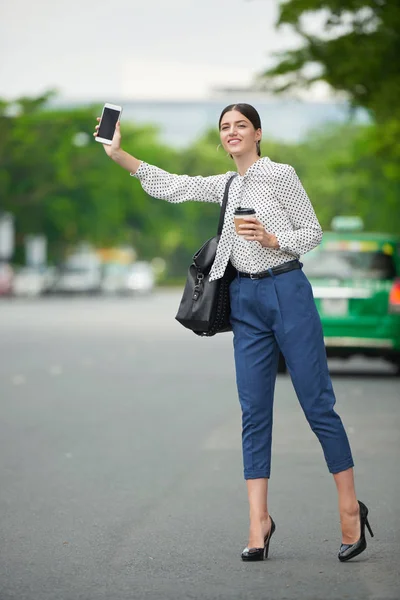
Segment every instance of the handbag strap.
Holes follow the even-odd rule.
[[[231,184],[233,180],[237,175],[237,173],[234,173],[228,180],[226,184],[224,194],[223,201],[221,206],[220,215],[217,233],[219,235],[221,235],[223,226],[225,213],[227,205],[229,194],[229,189]]]

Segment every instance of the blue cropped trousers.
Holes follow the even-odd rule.
[[[328,369],[321,323],[315,304],[310,283],[301,268],[276,275],[261,279],[253,279],[236,276],[230,286],[231,320],[234,336],[234,350],[238,393],[242,411],[242,438],[244,473],[245,479],[270,478],[274,391],[280,349],[284,356],[299,402],[312,429],[320,441],[328,468],[331,473],[337,473],[353,466],[350,446],[342,421],[334,409],[335,397]]]

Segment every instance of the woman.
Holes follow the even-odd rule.
[[[264,560],[268,555],[270,539],[275,530],[275,524],[269,513],[267,499],[271,457],[272,411],[279,350],[283,353],[299,400],[308,422],[321,443],[329,471],[333,474],[337,489],[342,532],[342,543],[338,557],[341,561],[349,560],[366,549],[365,526],[369,529],[368,508],[356,498],[353,473],[353,463],[349,442],[340,418],[334,410],[335,398],[328,370],[321,325],[308,280],[301,269],[300,256],[320,243],[322,231],[309,199],[292,167],[261,157],[260,145],[262,134],[260,117],[252,106],[245,104],[229,105],[223,110],[219,122],[221,144],[234,161],[238,173],[231,185],[223,228],[215,260],[210,273],[210,280],[222,277],[229,259],[238,272],[230,287],[232,323],[238,393],[242,410],[242,437],[244,470],[250,510],[250,523],[248,543],[241,556],[244,561]],[[112,143],[104,146],[107,155],[138,179],[148,195],[175,203],[191,200],[221,203],[226,183],[234,173],[208,177],[194,177],[173,175],[137,159],[122,150],[119,122]],[[238,206],[255,208],[256,217],[247,217],[239,235],[235,232],[233,212]]]

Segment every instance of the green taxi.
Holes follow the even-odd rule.
[[[315,249],[302,257],[304,271],[311,283],[317,308],[321,317],[326,348],[328,357],[337,357],[346,358],[356,354],[384,358],[396,366],[396,373],[400,374],[400,236],[389,234],[362,231],[362,220],[356,217],[336,217],[332,223],[332,231],[326,232],[320,245]]]

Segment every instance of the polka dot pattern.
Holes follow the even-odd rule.
[[[256,273],[299,257],[319,244],[322,238],[322,230],[309,199],[293,167],[272,161],[265,157],[258,160],[249,167],[243,176],[238,175],[231,184],[223,228],[215,260],[210,273],[210,281],[222,277],[229,259],[237,270],[252,273]],[[150,196],[175,203],[187,201],[197,201],[222,203],[225,185],[234,172],[208,177],[180,175],[175,175],[143,162],[133,176],[139,179],[143,188]],[[263,248],[259,242],[245,240],[236,234],[234,223],[234,211],[238,206],[255,209],[256,216],[269,232],[275,234],[279,243],[280,249]]]

